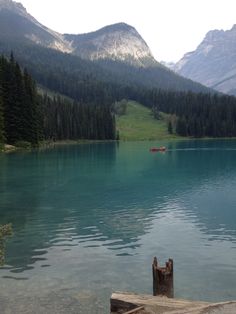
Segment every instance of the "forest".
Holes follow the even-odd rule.
[[[9,60],[2,56],[0,59],[0,143],[17,144],[24,142],[30,143],[34,146],[40,144],[38,143],[43,140],[88,139],[98,139],[100,140],[115,139],[116,135],[114,115],[111,110],[111,106],[104,104],[100,105],[91,101],[87,98],[87,102],[79,103],[80,102],[66,100],[62,97],[50,97],[46,95],[39,95],[37,91],[36,84],[27,71],[21,69],[19,64],[15,60],[12,53]]]
[[[38,94],[36,83],[26,69],[22,69],[12,54],[8,60],[4,55],[0,59],[0,143],[17,144],[25,142],[35,146],[44,140],[64,140],[71,139],[76,140],[80,139],[113,140],[117,139],[114,103],[123,99],[135,100],[152,109],[154,117],[160,119],[159,111],[168,114],[168,131],[182,136],[197,137],[236,137],[236,98],[232,96],[214,93],[208,90],[208,93],[200,92],[165,90],[158,88],[153,88],[132,84],[113,82],[108,82],[99,79],[89,74],[78,76],[76,80],[76,75],[69,77],[60,72],[53,72],[53,70],[45,69],[48,74],[48,83],[44,82],[46,86],[55,92],[55,96],[49,96],[45,93]],[[68,97],[57,96],[62,93]]]
[[[170,133],[175,133],[182,136],[197,137],[236,137],[236,98],[232,96],[220,94],[184,92],[178,92],[158,90],[155,89],[141,95],[139,101],[152,108],[155,118],[159,117],[158,112],[164,112],[170,115],[168,125],[168,129]]]

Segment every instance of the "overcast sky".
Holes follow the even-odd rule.
[[[39,22],[52,29],[61,33],[72,33],[76,34],[90,32],[107,25],[119,22],[124,22],[134,26],[148,44],[153,54],[158,61],[177,61],[182,57],[184,53],[194,50],[202,40],[207,32],[214,29],[230,29],[236,22],[236,0],[16,0],[24,5],[29,13],[35,17]]]

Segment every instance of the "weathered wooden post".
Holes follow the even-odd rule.
[[[171,259],[168,260],[165,267],[160,267],[158,266],[158,262],[156,257],[154,257],[153,264],[152,263],[153,281],[153,295],[155,296],[160,295],[164,295],[170,298],[174,298],[173,274],[173,260]]]

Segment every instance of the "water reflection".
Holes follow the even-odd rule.
[[[148,149],[153,143],[120,143],[119,147],[115,143],[72,146],[62,146],[42,151],[24,154],[20,153],[0,156],[0,223],[12,222],[15,235],[8,243],[7,267],[0,272],[4,279],[14,278],[31,280],[35,270],[47,272],[57,267],[67,273],[72,283],[72,273],[79,271],[80,279],[92,263],[90,256],[94,254],[97,267],[103,268],[103,264],[109,264],[107,258],[115,263],[124,284],[125,278],[124,264],[116,264],[122,260],[128,270],[135,266],[128,264],[136,258],[139,264],[154,254],[172,255],[192,273],[192,269],[185,262],[194,263],[194,249],[201,255],[206,257],[205,248],[222,243],[221,250],[233,260],[224,265],[216,266],[214,275],[221,269],[233,268],[235,257],[234,249],[236,236],[234,203],[236,203],[236,196],[233,189],[236,182],[236,141],[185,141],[164,144],[169,150],[164,154],[151,154]],[[85,276],[83,284],[89,284]],[[173,241],[178,238],[178,245]]]

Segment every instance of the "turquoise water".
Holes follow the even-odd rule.
[[[20,152],[0,155],[0,224],[12,222],[15,235],[6,242],[6,265],[0,271],[0,313],[36,313],[109,313],[109,297],[112,291],[125,290],[143,293],[152,293],[151,263],[155,254],[162,264],[170,257],[174,258],[175,296],[181,298],[211,300],[225,300],[236,299],[236,141],[232,140],[195,141],[169,142],[152,143],[148,142],[106,143],[63,146],[28,153]],[[165,144],[168,148],[167,153],[149,153],[149,147]]]

